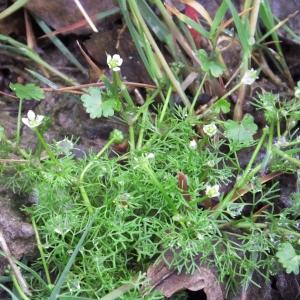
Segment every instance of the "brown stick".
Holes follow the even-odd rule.
[[[18,267],[14,261],[3,234],[2,230],[0,228],[0,245],[10,266],[11,266],[12,271],[14,274],[20,286],[25,294],[30,295],[31,295],[31,293],[25,280],[21,273],[20,269]]]

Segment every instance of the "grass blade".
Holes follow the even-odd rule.
[[[16,295],[11,292],[8,288],[1,284],[0,283],[0,287],[8,293],[12,298],[12,300],[20,300]]]
[[[53,82],[44,76],[37,72],[33,70],[26,68],[24,69],[32,75],[32,76],[48,86],[54,89],[58,89],[59,88],[58,85],[57,85]]]
[[[113,300],[117,299],[130,290],[135,286],[132,284],[125,284],[117,288],[108,294],[101,298],[99,299],[102,300]]]
[[[5,18],[13,13],[24,6],[29,0],[17,0],[17,1],[0,13],[0,20],[1,20]]]
[[[59,38],[55,36],[50,34],[51,35],[48,35],[49,38],[52,42],[58,49],[70,62],[72,64],[78,68],[83,74],[87,75],[87,71],[77,59],[63,43]],[[44,32],[45,33],[51,33],[51,31],[49,27],[44,21],[37,17],[35,17],[35,19],[37,23]]]
[[[70,258],[68,262],[60,276],[49,298],[49,300],[54,300],[58,299],[60,291],[71,268],[80,249],[85,240],[85,239],[91,228],[94,218],[95,217],[91,217],[88,222],[84,231]]]
[[[15,47],[18,51],[22,53],[22,55],[30,59],[39,65],[43,66],[44,67],[53,74],[57,76],[69,84],[74,85],[78,84],[77,83],[76,81],[71,79],[67,76],[55,68],[53,67],[45,61],[35,52],[24,44],[19,42],[12,38],[8,36],[0,34],[0,42],[3,42],[8,44],[13,47]]]

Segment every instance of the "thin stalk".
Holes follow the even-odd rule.
[[[239,88],[242,84],[240,81],[238,84],[237,84],[230,90],[220,98],[218,99],[226,99],[228,97]]]
[[[144,135],[145,129],[144,127],[146,122],[146,118],[148,113],[149,112],[145,110],[143,113],[142,118],[142,120],[140,126],[139,134],[137,143],[137,147],[135,147],[139,150],[141,149],[143,142]]]
[[[81,173],[79,179],[79,187],[81,195],[83,199],[85,205],[89,213],[91,214],[94,212],[94,208],[91,203],[90,201],[87,193],[84,186],[84,179],[85,175],[90,168],[91,168],[94,163],[94,160],[88,163]],[[115,141],[114,137],[113,139],[112,137],[103,147],[98,153],[96,156],[96,159],[99,159],[102,155]]]
[[[266,128],[265,128],[261,137],[258,143],[244,172],[242,176],[239,180],[235,185],[233,189],[229,192],[219,205],[217,211],[216,210],[217,216],[218,216],[231,200],[236,191],[242,187],[248,181],[250,176],[252,177],[253,176],[261,169],[262,165],[262,164],[257,165],[252,171],[252,165],[253,165],[262,146],[268,133],[268,129]]]
[[[135,137],[134,126],[135,125],[131,124],[129,126],[129,140],[130,150],[131,152],[135,150]]]
[[[113,71],[113,77],[114,83],[118,88],[119,86],[122,95],[125,99],[127,103],[131,108],[135,106],[133,101],[127,89],[127,87],[123,82],[120,77],[120,73],[118,72]]]
[[[138,7],[135,0],[128,0],[128,2],[132,10],[136,16],[146,36],[154,50],[162,66],[170,80],[175,89],[186,107],[190,108],[191,104],[181,87],[180,84],[174,75],[163,55],[156,43],[148,27],[142,17]]]
[[[191,107],[190,108],[190,112],[189,110],[190,115],[193,114],[196,103],[202,90],[208,75],[208,73],[205,73],[203,77],[199,87],[193,99]]]
[[[272,150],[278,155],[287,160],[298,167],[299,169],[300,167],[300,160],[290,156],[281,150],[276,147],[272,147],[274,148]]]
[[[161,88],[159,88],[150,96],[152,97],[148,97],[146,101],[142,107],[136,115],[136,119],[137,118],[139,117],[141,112],[142,112],[142,120],[140,126],[139,134],[137,144],[137,149],[141,149],[143,142],[144,135],[145,129],[145,125],[147,118],[148,112],[149,114],[148,109],[149,105],[153,102],[154,98],[161,92]]]
[[[165,116],[170,100],[172,93],[173,88],[171,87],[173,86],[169,87],[166,98],[165,99],[163,107],[159,120],[159,124],[161,124]]]
[[[262,170],[265,170],[272,156],[273,139],[274,137],[274,124],[271,124],[269,131],[268,143],[267,148],[267,152],[264,159],[262,163]]]
[[[252,10],[250,18],[250,26],[249,30],[250,34],[250,41],[254,41],[255,34],[258,20],[259,11],[261,0],[253,0],[252,5]],[[234,110],[234,117],[233,115],[234,120],[241,120],[243,116],[243,107],[247,91],[247,85],[243,84],[240,87],[240,88],[237,101]],[[243,64],[241,71],[241,78],[245,75],[249,68],[249,62],[251,57],[252,49],[249,52],[249,57],[244,57],[242,64]],[[244,9],[248,9],[250,5],[251,1],[250,0],[246,0],[245,2]],[[250,45],[248,46],[252,48]],[[245,16],[242,17],[245,18]]]
[[[39,128],[34,128],[34,132],[36,133],[37,137],[43,148],[44,148],[51,160],[56,161],[57,161],[56,157],[55,156],[51,150],[50,149],[43,136],[38,129]]]
[[[30,298],[26,296],[26,295],[20,286],[17,279],[16,279],[15,275],[12,274],[11,276],[12,278],[13,284],[14,282],[14,287],[15,287],[20,297],[24,300],[30,300]]]
[[[159,190],[163,195],[165,200],[169,201],[167,202],[173,207],[171,208],[175,208],[173,201],[166,192],[163,185],[162,184],[157,178],[155,173],[151,167],[148,160],[145,157],[143,161],[141,164],[144,170],[148,175],[151,179],[152,181]]]
[[[20,142],[20,138],[21,126],[21,120],[23,101],[24,100],[20,99],[19,100],[18,114],[17,121],[16,138],[16,145],[18,146]]]
[[[37,228],[34,218],[32,218],[32,223],[34,230],[36,238],[38,250],[39,250],[42,261],[42,262],[44,269],[48,286],[50,286],[52,285],[50,276],[47,264],[46,262],[44,253],[42,244],[41,243],[39,234]]]

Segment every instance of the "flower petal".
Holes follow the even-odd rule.
[[[28,118],[22,118],[22,122],[27,126],[31,128]]]
[[[36,116],[34,112],[35,111],[29,110],[27,114],[28,120],[30,121],[35,120]]]

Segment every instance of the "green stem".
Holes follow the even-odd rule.
[[[30,298],[28,298],[21,288],[19,284],[17,279],[16,279],[15,275],[12,274],[11,277],[12,275],[12,280],[14,284],[14,286],[16,289],[20,297],[24,300],[30,300]]]
[[[129,137],[130,151],[134,151],[135,149],[135,139],[134,126],[135,125],[131,124],[129,126]]]
[[[159,124],[161,124],[165,116],[166,112],[167,109],[169,104],[172,93],[173,88],[171,87],[173,86],[169,87],[165,101],[163,107],[159,120]]]
[[[227,205],[230,201],[231,201],[232,197],[239,188],[243,187],[250,177],[252,177],[261,169],[262,165],[262,164],[257,165],[252,171],[252,166],[255,161],[258,154],[263,144],[267,134],[268,134],[268,129],[264,127],[263,133],[259,141],[245,170],[243,174],[232,190],[230,191],[222,201],[219,206],[217,212],[216,210],[217,216],[221,213],[221,212]]]
[[[162,184],[157,178],[155,173],[149,164],[149,163],[148,159],[144,158],[142,163],[141,164],[143,168],[150,178],[155,185],[163,195],[165,200],[167,200],[169,205],[171,205],[173,209],[175,209],[175,205],[174,205],[173,201],[166,192],[163,185]]]
[[[94,209],[90,201],[87,193],[84,186],[84,179],[85,175],[90,168],[91,168],[94,163],[94,160],[88,163],[81,173],[79,179],[79,187],[81,195],[83,199],[84,203],[87,208],[88,211],[91,215],[94,211]],[[115,141],[114,137],[113,139],[112,137],[103,147],[98,153],[95,158],[95,159],[99,159],[102,155]]]
[[[287,160],[298,167],[299,169],[300,167],[300,160],[290,156],[281,150],[276,147],[274,147],[272,148],[273,152],[274,152],[278,155]]]
[[[34,218],[32,218],[32,223],[34,230],[36,238],[38,250],[39,250],[42,261],[42,262],[44,269],[48,286],[50,286],[52,285],[49,272],[48,267],[46,263],[45,257],[42,244],[41,243],[39,235],[36,224]]]
[[[21,124],[22,107],[23,101],[22,99],[19,99],[18,116],[17,121],[16,138],[16,145],[19,145],[20,141]]]
[[[41,144],[43,148],[44,148],[51,160],[56,161],[57,161],[57,160],[55,156],[51,150],[50,149],[43,136],[38,129],[39,128],[34,128],[34,132],[36,133],[37,137]]]
[[[219,99],[225,99],[229,96],[234,92],[242,85],[240,81],[238,84],[237,84],[230,90],[224,95]]]
[[[120,77],[120,73],[118,72],[113,71],[113,77],[114,83],[120,90],[122,95],[125,99],[127,103],[131,108],[135,106],[133,101],[127,89],[127,87],[123,82]]]
[[[196,103],[203,88],[203,87],[208,75],[208,73],[205,73],[203,78],[197,91],[193,99],[191,107],[190,108],[190,112],[189,110],[190,115],[193,114]]]
[[[140,126],[139,134],[137,144],[137,149],[140,150],[142,146],[144,136],[145,128],[146,118],[148,113],[149,112],[145,110],[143,113],[142,120]]]

